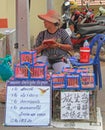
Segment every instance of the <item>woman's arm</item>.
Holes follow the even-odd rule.
[[[69,51],[73,49],[72,45],[69,44],[65,44],[57,43],[57,47],[63,50],[68,51]]]
[[[42,43],[41,45],[35,48],[35,50],[37,51],[37,55],[38,54],[45,49],[49,48],[48,47],[48,45]]]

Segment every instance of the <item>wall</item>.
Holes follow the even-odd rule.
[[[34,42],[35,37],[37,36],[40,31],[44,29],[43,22],[43,21],[38,18],[37,15],[40,14],[46,13],[47,9],[47,0],[31,0],[30,19],[29,17],[30,23],[30,34],[31,42]],[[16,22],[16,12],[15,8],[16,10],[15,6],[16,8],[15,1],[17,0],[0,0],[0,3],[3,3],[1,4],[0,5],[0,18],[7,18],[8,20],[8,24],[9,28],[15,28]],[[60,13],[61,11],[61,5],[64,0],[53,0],[54,2],[54,9]]]
[[[15,0],[0,0],[0,4],[1,2],[0,7],[0,18],[7,18],[8,20],[8,24],[9,28],[15,28]]]
[[[15,2],[16,0],[6,0],[7,4],[6,6],[7,6],[7,17],[8,17],[8,25],[9,25],[9,28],[15,28],[15,23],[17,23],[15,22],[16,20],[15,19],[16,19],[15,14],[16,14],[16,10],[15,10],[16,8],[15,7],[16,5],[15,5]],[[1,0],[0,0],[1,1]],[[3,1],[3,0],[2,1]]]
[[[43,13],[45,13],[47,9],[46,8],[46,0],[42,0],[41,2],[39,1],[38,3],[38,0],[31,0],[30,16],[30,31],[31,41],[34,42],[31,40],[34,40],[36,36],[37,36],[41,29],[42,31],[44,29],[43,25],[43,21],[38,18],[37,15]]]
[[[40,31],[44,29],[43,23],[44,22],[37,17],[38,14],[42,14],[46,13],[47,9],[47,0],[42,0],[41,2],[37,0],[31,0],[31,4],[30,17],[30,31],[31,35],[30,33],[31,37],[31,42],[35,42],[33,41]],[[54,9],[60,13],[61,11],[60,7],[62,2],[60,1],[62,0],[53,0],[54,2]]]
[[[7,0],[0,0],[0,4],[1,2],[0,7],[0,18],[6,18],[7,16]]]

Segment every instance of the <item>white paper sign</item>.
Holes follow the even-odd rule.
[[[61,92],[61,118],[62,120],[73,119],[84,119],[88,120],[89,118],[89,92]]]
[[[32,126],[49,125],[50,123],[50,95],[50,86],[7,86],[7,93],[6,110],[5,125],[16,126]]]

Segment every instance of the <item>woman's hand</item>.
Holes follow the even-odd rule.
[[[42,41],[41,48],[46,49],[50,47],[46,44],[45,45]]]
[[[55,39],[47,39],[49,40],[44,40],[43,42],[43,46],[47,48],[56,48],[58,43],[57,43]]]
[[[56,40],[54,39],[46,39],[48,40],[44,40],[43,43],[44,44],[48,44],[49,45],[57,43],[56,42]]]
[[[44,45],[42,41],[42,44],[34,49],[38,52],[36,53],[39,53],[43,50],[49,48],[49,46],[45,44]]]
[[[61,43],[56,42],[55,43],[50,45],[49,47],[52,48],[59,48],[60,44]]]

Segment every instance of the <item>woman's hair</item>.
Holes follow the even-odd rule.
[[[63,24],[62,19],[59,19],[59,22],[54,23],[54,25],[60,28],[62,25]]]

